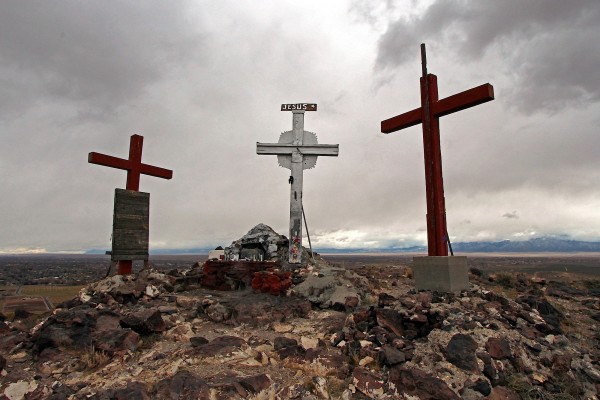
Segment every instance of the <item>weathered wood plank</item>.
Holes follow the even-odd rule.
[[[120,189],[115,189],[115,202],[113,220],[113,228],[112,251],[111,257],[113,261],[122,260],[148,260],[149,236],[149,193],[132,191]]]

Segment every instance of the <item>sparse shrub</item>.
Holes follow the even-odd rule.
[[[505,273],[501,273],[496,275],[495,282],[500,285],[504,288],[507,289],[512,288],[516,285],[516,280],[514,276],[510,274]]]
[[[151,349],[155,343],[161,340],[163,336],[159,333],[153,333],[149,335],[144,337],[143,337],[142,341],[139,347],[137,348],[140,350]]]
[[[481,277],[483,276],[483,271],[477,268],[473,267],[472,266],[469,270],[470,273],[476,276]]]
[[[101,350],[99,351],[96,350],[94,345],[92,344],[87,352],[82,355],[81,360],[86,366],[89,370],[101,366],[106,365],[110,359],[110,356],[105,352]]]
[[[596,279],[592,279],[594,280],[584,280],[583,283],[585,287],[589,290],[600,290],[600,280]]]
[[[409,267],[405,267],[404,270],[404,276],[409,279],[413,279],[414,276],[413,269]]]

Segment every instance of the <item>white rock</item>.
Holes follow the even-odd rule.
[[[365,357],[359,361],[359,366],[363,366],[368,365],[374,362],[375,361],[372,357],[368,356]]]
[[[302,336],[300,340],[301,341],[301,345],[306,349],[314,349],[318,347],[319,342],[318,338],[314,338],[310,337]]]
[[[146,288],[145,293],[148,297],[155,298],[160,294],[160,290],[153,285],[148,285]]]
[[[38,386],[36,381],[27,382],[20,380],[22,381],[15,382],[8,385],[4,391],[4,395],[10,400],[20,400],[24,399],[27,394],[32,392],[36,390]]]

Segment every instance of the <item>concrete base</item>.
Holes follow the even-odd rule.
[[[415,281],[415,286],[417,290],[429,290],[443,292],[456,292],[469,289],[470,286],[468,278],[467,256],[425,256],[423,257],[413,257],[413,274]]]

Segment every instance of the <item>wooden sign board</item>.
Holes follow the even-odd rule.
[[[127,260],[148,260],[149,238],[149,193],[120,189],[115,189],[115,196],[113,222],[112,250],[111,259],[114,261]]]
[[[317,104],[315,103],[298,103],[294,104],[282,104],[281,107],[281,111],[293,111],[297,110],[304,111],[317,111]]]

